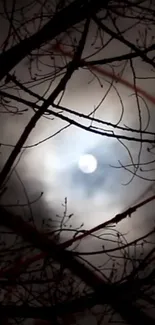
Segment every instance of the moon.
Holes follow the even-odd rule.
[[[80,157],[79,162],[78,164],[79,168],[82,172],[87,174],[92,173],[96,170],[97,166],[97,160],[93,155],[89,154],[85,154]]]

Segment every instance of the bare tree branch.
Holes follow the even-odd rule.
[[[35,34],[21,41],[21,42],[5,52],[0,54],[0,80],[6,76],[8,72],[9,72],[24,58],[34,50],[38,48],[43,44],[44,44],[48,41],[53,39],[61,33],[64,32],[71,27],[87,18],[90,12],[94,11],[95,12],[99,11],[103,4],[101,0],[96,1],[92,0],[90,1],[84,0],[76,0],[63,9],[54,16],[46,25],[42,27],[42,29]],[[106,1],[103,6],[106,7],[107,0]]]

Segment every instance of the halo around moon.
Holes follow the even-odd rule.
[[[97,161],[95,157],[93,155],[89,154],[84,154],[86,155],[82,155],[79,160],[78,164],[79,168],[82,172],[87,174],[92,173],[96,170],[97,166]]]

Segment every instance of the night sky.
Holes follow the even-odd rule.
[[[138,176],[132,178],[134,170],[132,165],[131,154],[135,166],[136,164],[154,160],[154,153],[147,150],[152,147],[148,144],[143,144],[141,149],[138,142],[119,140],[90,133],[74,126],[69,127],[53,137],[52,135],[68,124],[56,118],[44,116],[38,123],[25,144],[26,148],[22,150],[20,159],[8,182],[8,188],[2,200],[3,204],[25,203],[26,199],[22,184],[23,182],[30,201],[35,200],[43,192],[41,199],[32,206],[36,223],[41,224],[42,218],[51,218],[55,223],[56,215],[63,215],[64,208],[62,204],[67,196],[68,213],[74,214],[69,223],[73,228],[78,227],[82,224],[84,229],[88,229],[111,218],[116,214],[123,211],[140,200],[154,193],[155,167],[154,163],[142,167],[142,170],[137,171]],[[131,128],[139,128],[137,100],[133,90],[115,81],[111,84],[111,79],[98,73],[99,80],[89,71],[85,69],[78,69],[68,83],[60,105],[66,107],[88,116],[105,96],[105,98],[96,112],[95,117],[112,123],[117,124],[123,114],[120,126],[127,126]],[[20,115],[6,113],[1,107],[0,120],[0,140],[2,144],[0,148],[0,163],[1,169],[20,135],[33,113],[30,109]],[[140,236],[150,228],[153,222],[153,211],[155,207],[155,203],[151,203],[134,214],[131,219],[127,219],[119,226],[121,231],[128,233],[127,238],[134,239],[136,235]],[[154,72],[151,67],[138,58],[133,61],[135,72],[137,76],[137,85],[154,97]],[[139,97],[141,112],[142,128],[146,127],[148,119],[150,118],[148,130],[154,133],[155,113],[155,105],[145,98]],[[134,23],[129,19],[120,18],[118,22],[119,29],[126,30],[124,37],[135,44],[140,33],[145,33],[145,26],[141,24],[128,28]],[[107,58],[129,52],[127,47],[116,40],[111,40],[99,54],[94,54],[91,59]],[[101,45],[100,37],[96,37],[96,28],[95,23],[91,23],[90,29],[83,55],[83,58],[95,52]],[[31,78],[28,59],[26,58],[12,70],[17,79],[29,86]],[[79,160],[82,154],[90,154],[97,158],[97,168],[93,173],[85,174],[78,168]],[[116,74],[122,73],[122,78],[133,84],[133,74],[129,61],[125,66],[117,62],[112,66],[105,64],[104,68],[112,72],[112,67]],[[49,58],[42,56],[39,70],[37,71],[35,59],[32,63],[32,72],[43,75],[54,70],[54,65],[49,67]],[[84,245],[80,245],[81,250],[94,250],[101,247],[97,240],[90,238]],[[2,89],[12,94],[17,94],[28,100],[32,97],[8,85],[2,85]],[[43,95],[51,81],[42,82],[31,89],[40,95]],[[88,126],[90,122],[65,112],[65,115]],[[1,18],[0,25],[0,30],[8,30],[7,22]],[[57,65],[63,65],[66,60],[57,54],[56,59]],[[60,75],[52,84],[45,97],[49,94],[61,78]],[[151,42],[154,29],[147,31],[147,42]],[[26,107],[11,101],[14,107],[10,108],[15,112],[17,104],[21,110]],[[103,130],[112,133],[112,128],[102,124]],[[79,38],[79,33],[75,31],[71,33],[71,38]],[[70,39],[70,35],[63,35],[65,45]],[[122,165],[129,165],[129,171],[118,167]],[[27,209],[17,208],[20,213],[28,213]],[[0,43],[4,40],[6,35],[4,31],[4,35],[0,34]],[[103,40],[107,43],[109,36],[105,32]],[[36,6],[26,14],[31,17]],[[129,134],[118,130],[113,130],[118,134]],[[108,27],[113,28],[111,23],[108,19],[106,23]],[[96,255],[92,260],[98,264]],[[34,30],[31,23],[28,30]],[[148,105],[150,117],[145,105]],[[130,135],[137,136],[133,131]],[[72,235],[65,233],[64,237]],[[139,158],[139,149],[142,150]],[[47,137],[52,137],[43,142]],[[18,20],[22,19],[19,14]]]
[[[17,170],[29,194],[29,197],[33,199],[43,191],[42,203],[46,208],[46,212],[49,217],[52,211],[61,212],[64,198],[68,197],[68,210],[75,214],[73,224],[78,225],[84,222],[86,228],[91,227],[120,212],[138,200],[155,183],[135,177],[131,182],[132,174],[122,168],[118,169],[110,166],[118,167],[122,164],[131,164],[131,158],[125,146],[130,150],[134,163],[137,164],[140,146],[138,142],[126,141],[120,142],[115,139],[93,134],[71,126],[59,134],[39,145],[24,150],[17,166]],[[105,96],[102,104],[96,112],[95,117],[115,124],[118,123],[123,111],[123,117],[119,125],[128,127],[139,128],[138,111],[134,92],[116,81],[109,89],[111,80],[103,75],[99,74],[100,83],[89,70],[80,69],[74,73],[67,86],[61,105],[85,114],[90,114],[101,100]],[[0,131],[1,143],[8,146],[1,146],[1,166],[3,166],[6,158],[12,150],[8,145],[14,145],[32,115],[33,111],[29,110],[21,115],[1,113],[1,124]],[[27,141],[26,145],[33,145],[52,135],[66,124],[58,119],[50,120],[44,117],[40,120]],[[136,75],[143,78],[137,80],[137,85],[154,96],[154,79],[146,79],[142,77],[151,77],[155,74],[150,67],[139,59],[133,60]],[[3,199],[6,203],[15,203],[17,199],[23,202],[24,198],[18,176],[13,172],[6,194]],[[115,40],[111,40],[99,54],[93,55],[91,59],[104,58],[127,53],[127,47]],[[142,24],[131,28],[133,21],[126,19],[120,18],[118,23],[121,30],[128,30],[123,34],[129,41],[136,42],[140,31],[144,34],[145,28]],[[79,170],[78,165],[80,155],[89,153],[93,154],[98,162],[98,169],[93,174],[84,174]],[[96,52],[101,42],[98,37],[96,41],[96,26],[92,22],[83,55],[85,57]],[[27,59],[24,59],[13,71],[20,82],[29,82],[31,78]],[[150,114],[150,124],[148,130],[153,132],[155,115],[154,104],[144,98],[149,108]],[[147,151],[148,145],[142,144],[140,163],[152,160],[154,156]],[[138,175],[152,180],[154,176],[153,163],[149,166],[143,167],[148,171],[137,171]],[[144,101],[139,97],[141,107],[142,125],[145,129],[148,118],[148,113]],[[42,75],[49,70],[52,71],[52,67],[48,67],[49,58],[45,57],[40,64],[38,74]],[[123,78],[132,84],[133,76],[129,62],[123,70]],[[49,83],[48,81],[32,88],[37,94],[43,94]],[[116,62],[113,66],[115,74],[122,71],[123,65]],[[16,89],[10,89],[11,85],[2,87],[11,93],[17,94]],[[149,29],[146,41],[151,41],[153,30]],[[7,31],[7,22],[1,19],[1,27]],[[57,64],[63,64],[64,58],[57,56],[56,60]],[[113,130],[103,124],[102,128],[109,133]],[[75,117],[79,121],[86,125],[91,122]],[[26,12],[29,17],[33,16],[34,8]],[[35,59],[32,63],[32,73],[36,72]],[[20,91],[20,95],[29,100],[30,96],[25,94]],[[110,38],[105,32],[104,37],[105,44]],[[79,34],[74,32],[72,37],[79,38]],[[69,36],[65,35],[65,45],[69,40]],[[51,90],[59,79],[58,77],[51,86]],[[106,65],[106,69],[112,72],[112,67]],[[152,217],[148,210],[147,221]],[[107,19],[107,26],[111,27],[111,23]],[[19,109],[25,106],[18,104]],[[144,212],[140,211],[141,219]],[[33,26],[29,24],[30,32]],[[132,173],[135,168],[130,167]],[[117,131],[120,135],[123,131]],[[1,34],[1,38],[6,36]],[[11,104],[16,106],[15,102]],[[70,118],[74,117],[68,114]],[[140,229],[142,225],[140,220]]]

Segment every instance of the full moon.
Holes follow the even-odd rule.
[[[80,157],[78,165],[79,165],[80,170],[84,173],[92,173],[96,170],[97,166],[97,161],[95,157],[93,155],[89,154],[85,154]]]

